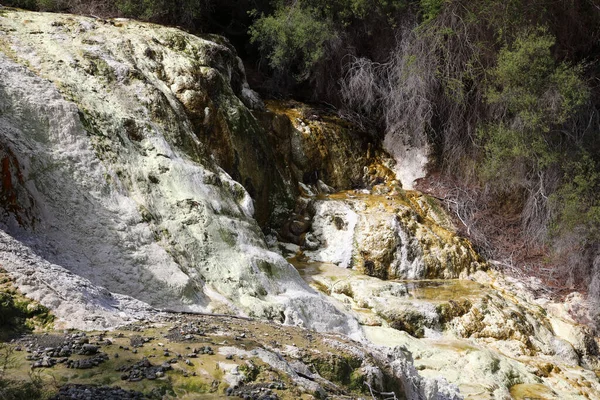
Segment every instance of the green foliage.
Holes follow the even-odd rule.
[[[511,114],[521,119],[527,129],[539,129],[549,131],[549,126],[564,123],[576,108],[584,103],[588,97],[587,89],[580,77],[581,73],[581,67],[555,63],[551,50],[555,43],[555,38],[544,29],[536,29],[535,31],[519,35],[511,47],[505,47],[499,52],[497,67],[491,72],[496,85],[488,90],[488,101],[492,104],[503,104]]]
[[[49,11],[54,12],[63,11],[68,9],[68,0],[37,0],[36,3],[37,8],[41,11]]]
[[[5,6],[19,8],[30,10],[37,10],[38,8],[37,3],[39,3],[35,0],[7,0],[3,3]]]
[[[4,400],[22,400],[41,399],[45,398],[41,383],[30,380],[31,381],[21,381],[7,380],[0,377],[0,397]]]
[[[486,179],[499,178],[513,180],[527,178],[505,173],[517,163],[523,164],[525,173],[532,173],[548,167],[559,160],[561,138],[557,130],[564,123],[588,100],[589,92],[581,76],[581,67],[555,62],[551,52],[556,39],[542,28],[519,35],[511,46],[506,46],[500,50],[496,67],[490,72],[492,85],[487,90],[487,100],[489,104],[498,108],[500,117],[479,131],[485,143],[486,157],[484,168]]]
[[[326,43],[334,38],[336,34],[330,22],[320,17],[315,9],[311,7],[306,8],[297,6],[281,7],[272,15],[267,16],[261,15],[250,28],[251,42],[258,43],[260,50],[268,58],[270,66],[276,70],[290,70],[300,79],[307,76],[311,69],[324,55]]]
[[[582,240],[596,241],[600,240],[600,162],[594,160],[586,151],[582,151],[578,156],[576,161],[569,162],[565,169],[565,176],[564,183],[550,199],[557,210],[557,216],[554,222],[553,234],[557,235],[572,231],[578,227],[585,230]]]
[[[441,12],[444,0],[420,0],[420,4],[421,8],[423,22],[428,22],[435,19]]]
[[[317,9],[326,18],[341,26],[347,27],[357,22],[364,23],[369,23],[378,20],[377,17],[385,17],[389,23],[393,24],[398,14],[406,9],[408,1],[404,0],[334,0],[330,1],[316,0],[303,0],[309,5]]]
[[[195,20],[200,19],[207,10],[210,2],[206,0],[184,0],[180,1],[170,0],[116,0],[115,5],[120,14],[127,17],[158,22],[191,26]]]
[[[68,0],[9,0],[3,4],[11,7],[22,8],[22,9],[40,11],[53,12],[57,12],[68,11],[72,2]]]
[[[13,298],[11,294],[4,292],[0,292],[0,326],[8,326],[12,324],[14,320],[20,316],[21,312],[15,306]]]
[[[324,62],[334,44],[351,47],[349,42],[358,36],[364,39],[370,36],[372,32],[385,27],[394,27],[399,13],[406,8],[407,2],[403,1],[377,0],[335,0],[331,1],[315,0],[299,0],[292,2],[281,0],[273,2],[274,10],[271,14],[258,13],[255,9],[251,14],[256,18],[249,30],[251,42],[257,44],[262,55],[269,60],[270,67],[276,71],[290,73],[299,81],[307,78],[317,64]]]
[[[13,334],[22,332],[32,330],[36,324],[44,326],[52,322],[54,318],[50,313],[48,309],[23,297],[12,290],[0,291],[0,339],[4,339]]]

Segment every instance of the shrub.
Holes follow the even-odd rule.
[[[120,14],[126,17],[134,18],[168,24],[180,25],[187,27],[194,27],[195,23],[208,13],[212,6],[212,0],[184,0],[180,1],[172,0],[116,0],[115,5]]]
[[[565,167],[565,173],[564,182],[551,199],[553,205],[556,210],[556,216],[553,226],[553,234],[557,236],[579,229],[583,229],[585,234],[581,236],[582,240],[591,243],[600,241],[600,162],[594,160],[588,152],[582,151],[577,154],[576,159],[569,162]]]
[[[269,61],[269,65],[275,70],[292,72],[299,81],[307,78],[312,68],[324,55],[326,43],[337,35],[330,21],[320,17],[316,9],[312,7],[291,6],[278,8],[274,14],[266,17],[263,13],[250,28],[251,42],[258,44],[259,48]]]

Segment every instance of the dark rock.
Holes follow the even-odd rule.
[[[98,347],[90,344],[84,344],[78,354],[83,355],[93,355],[97,353],[98,351]]]
[[[171,370],[172,368],[171,364],[167,362],[166,362],[162,364],[161,363],[161,367],[164,371]]]
[[[110,387],[104,386],[100,387],[96,386],[76,385],[71,384],[63,386],[59,389],[59,393],[50,399],[53,400],[104,400],[108,399],[131,400],[140,400],[146,398],[143,393],[134,391],[128,391],[118,387]]]
[[[289,229],[294,235],[299,236],[304,233],[308,231],[310,228],[310,223],[303,221],[302,221],[295,220],[290,223]]]

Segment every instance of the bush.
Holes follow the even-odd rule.
[[[10,289],[5,291],[0,291],[0,340],[5,339],[13,335],[18,334],[32,330],[36,325],[41,326],[45,326],[53,322],[54,318],[47,308],[24,297],[13,290]]]
[[[259,48],[269,61],[269,65],[275,70],[284,71],[290,71],[299,80],[306,79],[314,65],[322,59],[324,55],[326,43],[337,36],[330,21],[320,17],[316,9],[311,7],[292,6],[278,8],[274,14],[269,16],[261,15],[250,28],[251,42],[258,44]]]
[[[10,7],[20,8],[30,10],[37,10],[38,8],[37,0],[5,0],[4,5]]]
[[[179,25],[191,28],[195,27],[196,23],[204,17],[208,13],[212,6],[212,0],[184,0],[180,1],[172,0],[116,0],[115,4],[117,9],[120,14],[126,17],[150,21],[167,24]]]
[[[600,241],[600,162],[596,160],[586,151],[582,151],[576,154],[575,161],[570,161],[565,167],[564,183],[551,198],[552,203],[556,211],[556,217],[553,226],[553,234],[556,236],[577,230],[582,230],[581,240],[585,242],[592,243]]]
[[[397,25],[400,17],[407,8],[409,1],[369,0],[304,0],[290,1],[281,0],[273,2],[273,12],[268,14],[256,11],[251,14],[256,18],[250,28],[251,42],[257,44],[262,57],[268,60],[269,66],[275,74],[291,76],[296,83],[309,81],[321,101],[325,100],[336,102],[339,98],[339,87],[337,83],[342,74],[342,66],[349,60],[346,56],[359,52],[363,52],[376,58],[387,56],[387,50],[394,45],[394,29]]]
[[[509,179],[518,185],[520,178],[521,184],[532,175],[558,162],[564,139],[559,131],[562,125],[588,100],[589,91],[581,77],[582,67],[555,62],[550,51],[556,40],[542,28],[519,35],[513,44],[505,47],[499,52],[497,65],[490,73],[492,83],[487,92],[487,102],[496,107],[497,120],[482,130],[485,142],[486,158],[485,171],[488,179]],[[512,169],[515,163],[526,166],[523,172],[526,176],[517,176],[513,173],[507,174],[506,168]]]

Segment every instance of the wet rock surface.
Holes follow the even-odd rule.
[[[466,399],[490,398],[499,399],[511,398],[576,399],[595,398],[600,396],[600,382],[596,374],[598,361],[597,350],[599,340],[589,328],[579,324],[568,311],[572,308],[568,303],[556,303],[535,293],[536,282],[525,283],[505,276],[495,271],[477,272],[465,280],[408,280],[386,281],[329,263],[319,263],[303,260],[298,255],[292,261],[310,285],[330,296],[357,316],[371,342],[388,347],[400,346],[409,352],[419,373],[427,377],[442,376],[458,386]]]
[[[312,229],[306,234],[305,242],[317,244],[306,246],[304,254],[308,260],[333,263],[345,267],[352,268],[366,275],[384,279],[453,279],[464,277],[477,270],[487,268],[486,264],[466,239],[460,237],[436,200],[420,193],[397,189],[391,181],[388,186],[380,186],[389,190],[389,194],[372,194],[378,190],[356,190],[315,197],[308,200],[313,211]]]

